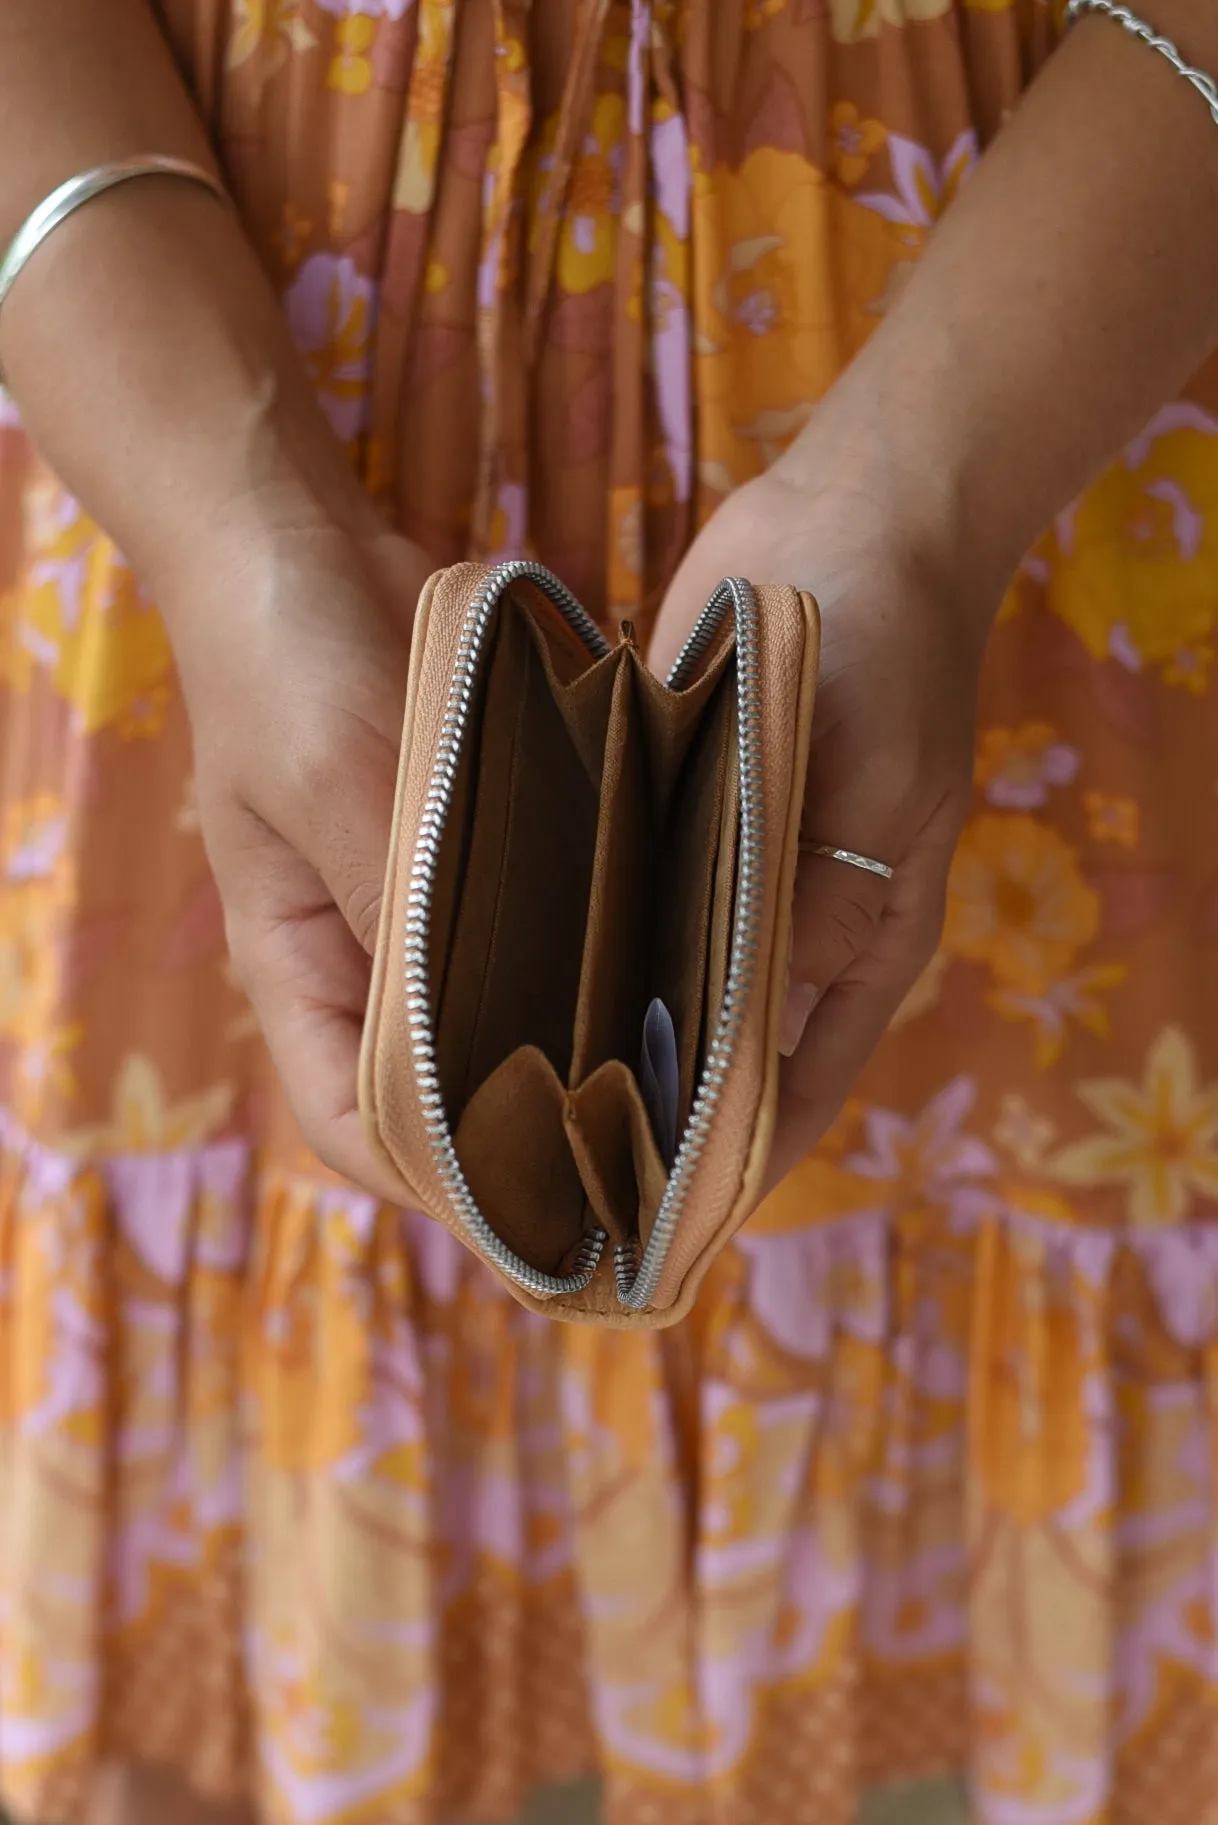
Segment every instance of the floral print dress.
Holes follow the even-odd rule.
[[[399,1825],[512,1815],[529,1786],[599,1769],[609,1825],[851,1825],[865,1788],[956,1770],[980,1825],[1199,1825],[1218,1816],[1218,718],[1212,669],[1218,590],[1218,376],[1166,408],[1025,561],[996,628],[983,701],[973,810],[953,874],[944,942],[832,1134],[745,1228],[676,1334],[566,1330],[523,1313],[441,1229],[332,1180],[305,1153],[270,1079],[249,1010],[227,975],[220,910],[199,839],[186,720],[162,623],[121,557],[36,457],[10,404],[0,410],[0,1789],[21,1819],[78,1821],[103,1758],[143,1758],[278,1825]],[[898,294],[934,225],[1054,40],[1039,0],[165,0],[158,7],[332,423],[385,509],[435,556],[539,554],[605,619],[647,622],[683,548],[720,501],[780,452]]]

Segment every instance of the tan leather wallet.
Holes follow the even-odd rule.
[[[612,647],[562,584],[541,566],[521,561],[490,568],[465,563],[440,573],[426,585],[416,619],[387,883],[363,1045],[360,1102],[370,1143],[401,1182],[401,1199],[432,1214],[499,1273],[522,1303],[556,1317],[620,1326],[669,1324],[685,1314],[710,1261],[756,1204],[764,1177],[777,1102],[778,1030],[789,954],[791,905],[820,641],[815,602],[798,591],[725,580],[699,619],[664,685],[647,670],[628,625]]]

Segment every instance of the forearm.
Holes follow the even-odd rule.
[[[155,576],[203,525],[241,537],[318,511],[362,529],[370,510],[294,356],[280,308],[235,216],[202,189],[176,180],[142,179],[116,188],[76,212],[38,249],[14,287],[0,317],[0,352],[6,380],[38,445],[72,489],[145,574]],[[0,246],[6,243],[35,204],[67,178],[102,162],[158,152],[213,165],[205,135],[145,0],[5,0],[0,10]]]
[[[1199,96],[1157,55],[1104,18],[1085,18],[1057,51],[934,234],[928,251],[885,323],[826,403],[820,428],[840,434],[863,487],[878,462],[962,551],[987,614],[1023,551],[1155,411],[1186,382],[1218,338],[1218,130]],[[1218,73],[1218,10],[1211,0],[1142,0],[1142,9],[1199,66]]]

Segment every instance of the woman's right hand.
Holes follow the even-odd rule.
[[[366,1146],[356,1106],[358,1055],[391,828],[412,615],[430,564],[418,548],[390,532],[362,539],[323,523],[289,526],[230,552],[209,552],[206,570],[160,581],[161,598],[174,641],[195,739],[197,795],[203,835],[222,899],[227,937],[238,979],[250,998],[304,1137],[325,1164],[372,1191],[391,1198],[395,1189]]]

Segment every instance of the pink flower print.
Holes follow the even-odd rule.
[[[320,402],[337,434],[345,440],[356,437],[364,426],[376,300],[375,282],[360,273],[352,259],[319,252],[304,262],[283,300],[293,338],[305,361]]]
[[[981,1140],[962,1132],[962,1124],[977,1098],[974,1080],[959,1076],[913,1117],[871,1107],[863,1117],[868,1149],[844,1162],[851,1172],[886,1185],[885,1206],[897,1210],[929,1204],[945,1207],[954,1223],[975,1220],[992,1202],[980,1183],[995,1174],[997,1159]]]
[[[969,128],[959,135],[942,160],[937,160],[929,150],[899,135],[889,134],[887,144],[896,194],[874,192],[859,194],[857,202],[910,231],[906,237],[912,244],[919,244],[941,216],[977,163],[978,150],[975,132]]]
[[[353,0],[316,0],[320,9],[331,14],[344,18],[356,13],[375,19],[386,18],[392,20],[401,20],[413,7],[415,0],[359,0],[358,7]]]

